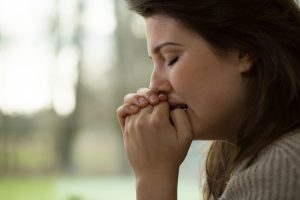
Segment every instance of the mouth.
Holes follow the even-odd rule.
[[[180,102],[170,99],[168,101],[170,109],[170,110],[181,109],[185,110],[186,112],[188,109],[188,105],[184,103]],[[170,122],[174,127],[174,122],[172,120],[170,116]]]
[[[177,108],[182,109],[186,111],[188,109],[188,105],[184,103],[175,102],[173,101],[169,101],[170,110],[179,109]]]

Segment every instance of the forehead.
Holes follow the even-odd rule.
[[[158,33],[163,33],[170,32],[170,33],[175,30],[179,30],[178,26],[181,26],[177,21],[172,18],[165,15],[155,15],[147,18],[146,19],[146,29],[147,35],[148,37],[157,35],[155,34],[156,32],[158,36],[160,34]],[[175,33],[177,32],[172,32]]]
[[[193,37],[197,34],[196,33],[187,29],[181,24],[174,19],[165,15],[156,15],[146,18],[146,30],[147,38],[148,52],[149,52],[158,45],[165,42],[178,42],[180,43],[187,42]]]

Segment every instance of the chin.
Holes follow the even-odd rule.
[[[216,140],[208,134],[202,134],[196,133],[195,135],[194,133],[194,137],[193,140]]]
[[[205,129],[205,125],[200,126],[198,122],[197,126],[192,124],[193,137],[194,136],[193,140],[216,140],[221,139],[220,134],[219,136],[220,132],[218,131],[213,131],[208,129],[210,128]]]

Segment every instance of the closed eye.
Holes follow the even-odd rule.
[[[179,57],[178,55],[177,57],[176,57],[168,63],[168,66],[172,66],[173,65],[178,61]]]

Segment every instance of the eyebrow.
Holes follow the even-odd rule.
[[[165,42],[161,44],[160,44],[154,48],[152,52],[154,53],[152,54],[159,54],[160,50],[164,47],[169,45],[178,46],[184,46],[182,44],[171,42]],[[149,56],[150,58],[152,57],[150,56]]]

